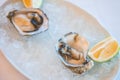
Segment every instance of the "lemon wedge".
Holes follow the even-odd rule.
[[[43,0],[23,0],[24,6],[27,8],[40,8],[42,6]]]
[[[119,49],[119,45],[117,41],[113,38],[111,37],[109,37],[105,39],[100,42],[98,42],[95,46],[94,45],[92,49],[91,47],[91,49],[88,53],[88,54],[94,61],[99,62],[104,62],[110,60],[112,58],[118,53]]]

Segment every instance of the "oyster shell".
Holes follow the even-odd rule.
[[[7,16],[12,24],[13,24],[18,31],[21,35],[31,35],[39,33],[44,31],[48,29],[48,19],[45,13],[39,9],[35,8],[27,8],[20,10],[16,10],[9,12],[8,16]]]
[[[66,66],[74,72],[80,74],[81,74],[87,71],[92,68],[94,64],[92,60],[90,60],[87,54],[87,52],[89,44],[87,40],[81,36],[76,33],[71,32],[65,35],[65,36],[60,39],[59,39],[58,43],[56,47],[56,49],[58,53],[58,55],[61,60],[65,65]]]

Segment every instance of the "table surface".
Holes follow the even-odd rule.
[[[119,6],[120,0],[66,0],[72,2],[74,4],[83,9],[95,17],[99,22],[110,34],[116,38],[119,42],[120,44],[120,36],[119,38],[120,32],[120,26],[119,28],[120,24],[120,14],[119,16],[120,12],[120,4]],[[114,80],[119,80],[120,78],[120,72],[119,70],[118,74]],[[7,0],[1,0],[0,2],[0,6],[1,5]]]

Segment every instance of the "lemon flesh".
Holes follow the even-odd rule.
[[[93,45],[93,49],[92,47],[91,49],[88,53],[88,54],[94,61],[99,62],[103,62],[107,61],[111,59],[118,53],[119,49],[119,45],[117,41],[113,38],[111,37],[109,37],[99,42],[94,46]]]
[[[27,8],[41,8],[42,4],[43,4],[43,0],[23,0],[24,6]]]

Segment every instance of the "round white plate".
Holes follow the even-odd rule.
[[[104,63],[95,63],[95,66],[89,71],[82,75],[76,74],[72,72],[62,64],[56,53],[55,46],[57,42],[57,40],[65,34],[69,32],[76,32],[85,37],[90,43],[90,47],[92,46],[103,39],[108,36],[110,36],[108,32],[98,23],[96,19],[87,13],[83,10],[70,3],[63,0],[45,0],[42,9],[47,15],[49,19],[49,29],[45,32],[32,36],[21,36],[16,30],[6,17],[8,13],[12,10],[19,9],[17,10],[24,8],[23,4],[21,1],[23,0],[7,0],[0,8],[0,14],[1,18],[0,25],[0,48],[4,51],[5,55],[14,66],[20,71],[32,80],[89,80],[113,80],[117,72],[119,67],[119,63],[118,56],[111,60],[111,61]]]

